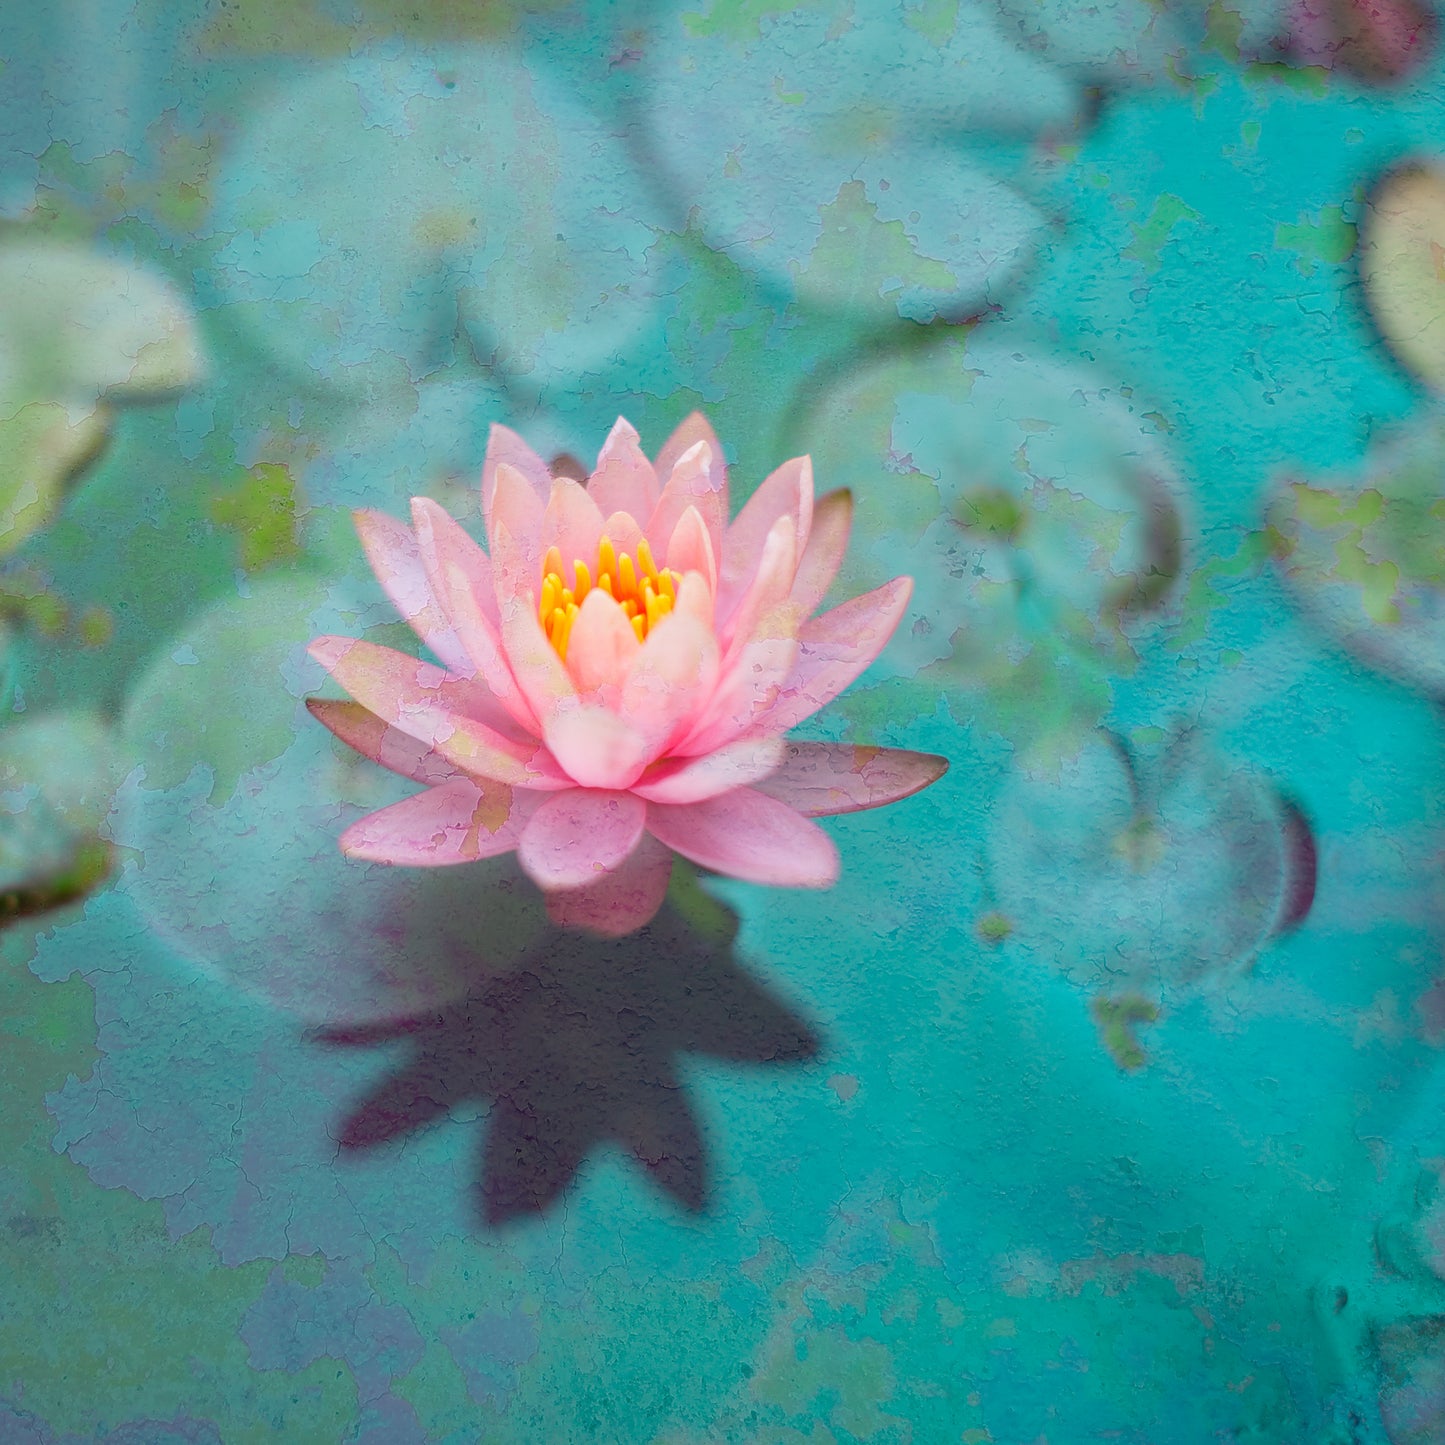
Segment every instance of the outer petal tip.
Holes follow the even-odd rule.
[[[343,659],[354,643],[354,639],[331,635],[324,635],[311,641],[307,647],[308,654],[329,671],[334,669]]]

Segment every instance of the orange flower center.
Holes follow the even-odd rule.
[[[669,568],[657,569],[646,539],[638,542],[636,560],[628,553],[618,554],[611,540],[605,536],[600,539],[596,563],[596,582],[586,563],[580,559],[573,561],[571,586],[564,579],[562,554],[557,546],[550,547],[544,559],[539,614],[547,638],[565,662],[571,631],[581,603],[594,586],[608,593],[622,607],[640,643],[659,619],[672,611],[680,576]]]

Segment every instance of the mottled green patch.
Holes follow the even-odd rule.
[[[1246,66],[1243,77],[1249,82],[1267,85],[1281,85],[1309,98],[1322,98],[1328,93],[1330,72],[1324,68],[1316,66],[1304,67],[1295,66],[1280,62],[1261,62]]]
[[[820,0],[756,0],[713,0],[712,4],[700,11],[684,12],[682,19],[689,34],[699,39],[714,39],[743,43],[758,40],[761,36],[763,22],[772,17],[787,14],[797,10],[819,9]]]
[[[1176,195],[1166,192],[1157,198],[1147,220],[1141,225],[1131,225],[1135,240],[1123,251],[1124,255],[1138,261],[1148,270],[1157,269],[1163,247],[1172,237],[1175,227],[1184,222],[1199,220],[1201,215]]]
[[[1375,488],[1344,494],[1299,483],[1290,489],[1286,511],[1279,519],[1292,538],[1299,528],[1306,528],[1332,543],[1333,567],[1325,574],[1357,588],[1362,611],[1375,623],[1399,623],[1404,589],[1445,587],[1445,500],[1439,499],[1432,470],[1419,458],[1388,479],[1389,491]],[[1303,559],[1291,541],[1285,543],[1284,552],[1297,567]]]
[[[110,641],[114,633],[114,616],[109,610],[98,605],[93,605],[84,609],[76,621],[76,633],[81,646],[90,649],[103,647]]]
[[[1091,1010],[1104,1046],[1121,1070],[1135,1071],[1143,1067],[1147,1060],[1147,1056],[1134,1031],[1141,1025],[1155,1022],[1159,1015],[1158,1006],[1139,995],[1129,995],[1118,999],[1099,996],[1092,1001]]]
[[[789,1415],[817,1417],[859,1439],[869,1440],[893,1422],[881,1407],[893,1397],[896,1387],[890,1350],[878,1340],[859,1337],[839,1326],[813,1328],[802,1342],[790,1330],[777,1332],[765,1351],[751,1387],[758,1401],[784,1409]]]
[[[233,0],[213,10],[193,42],[203,56],[275,54],[348,55],[363,43],[398,35],[415,41],[493,39],[512,35],[524,13],[559,8],[567,0],[430,0],[423,6],[412,0],[357,0],[351,13],[318,0]]]
[[[415,1411],[428,1440],[468,1440],[489,1441],[498,1438],[495,1434],[478,1434],[478,1407],[469,1396],[466,1379],[451,1352],[433,1337],[427,1341],[422,1358],[414,1368],[392,1386],[393,1393],[410,1403]]]
[[[42,637],[53,640],[64,634],[70,616],[70,609],[65,599],[55,590],[38,570],[30,567],[12,567],[0,574],[0,613],[33,630]]]
[[[1256,575],[1262,570],[1274,553],[1278,534],[1266,529],[1240,534],[1233,552],[1208,558],[1191,572],[1180,607],[1180,620],[1170,640],[1170,647],[1181,650],[1200,640],[1207,633],[1213,613],[1228,602],[1228,597],[1214,586],[1217,581]]]
[[[958,524],[968,530],[980,532],[1000,541],[1011,542],[1015,540],[1024,524],[1025,514],[1016,496],[1001,489],[979,489],[960,498],[953,512]]]
[[[209,514],[214,523],[235,535],[241,568],[249,574],[298,559],[301,551],[297,528],[298,488],[287,466],[274,463],[260,463],[248,469],[242,480],[218,492],[210,501]]]
[[[1015,924],[1007,915],[997,911],[993,911],[980,916],[975,926],[975,930],[980,939],[990,945],[1001,943],[1014,932]]]
[[[914,6],[905,6],[902,13],[904,22],[907,26],[935,45],[941,46],[951,37],[956,27],[960,0],[921,0]]]
[[[796,270],[799,276],[811,274],[893,278],[897,285],[924,286],[951,292],[957,285],[956,277],[942,261],[919,255],[902,221],[880,221],[877,206],[868,199],[863,181],[843,182],[834,201],[820,208],[821,232],[806,265]],[[829,298],[839,303],[854,298],[834,295]],[[864,300],[876,299],[876,293],[870,293]]]
[[[1317,221],[1304,216],[1297,225],[1281,223],[1275,227],[1275,249],[1296,253],[1295,267],[1305,276],[1313,275],[1319,262],[1334,265],[1342,264],[1354,254],[1358,237],[1357,227],[1344,219],[1343,208],[1339,206],[1325,206],[1317,214]]]
[[[1244,19],[1240,12],[1219,0],[1213,0],[1206,12],[1205,45],[1236,64],[1240,58],[1240,44],[1244,28]]]

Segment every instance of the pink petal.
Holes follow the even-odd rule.
[[[719,652],[713,629],[687,610],[679,609],[661,618],[649,633],[623,685],[618,706],[619,715],[647,742],[646,763],[662,755],[703,707],[715,687],[719,668]]]
[[[813,511],[813,477],[810,457],[792,458],[768,476],[749,499],[725,533],[719,567],[719,617],[728,619],[755,573],[766,540],[776,522],[783,517],[792,518],[797,547],[801,553],[809,538]]]
[[[594,569],[600,538],[603,532],[603,517],[595,501],[579,483],[567,478],[561,478],[554,482],[542,525],[540,544],[544,549],[556,545],[562,557],[564,585],[573,585],[572,565],[575,560],[581,559],[590,569]]]
[[[440,669],[387,648],[355,639],[322,636],[307,649],[360,704],[385,722],[419,741],[464,772],[517,786],[544,789],[565,786],[566,780],[536,742],[519,743],[474,718],[477,696],[490,703],[490,695],[473,683],[450,678]]]
[[[696,508],[707,532],[714,558],[720,555],[726,518],[726,493],[721,453],[713,451],[707,442],[700,442],[679,458],[645,527],[646,534],[655,554],[666,550],[670,557],[670,545],[679,522],[688,508]]]
[[[486,517],[487,539],[495,557],[497,536],[505,530],[536,569],[539,565],[543,554],[540,545],[547,500],[539,497],[523,474],[507,463],[496,468],[492,506]]]
[[[756,725],[768,733],[783,733],[814,713],[839,694],[879,655],[901,620],[911,592],[911,578],[901,577],[808,621],[799,632],[799,657],[792,673],[776,701]]]
[[[723,449],[714,431],[701,412],[692,412],[675,430],[664,444],[655,461],[655,472],[661,484],[668,481],[678,460],[700,441],[708,443],[721,473],[721,485],[724,491],[724,516],[727,510],[726,501],[727,475]]]
[[[417,537],[403,523],[378,511],[366,509],[354,511],[353,520],[369,564],[393,603],[424,643],[450,669],[464,678],[473,674],[475,667],[433,595],[419,553]]]
[[[524,795],[513,795],[510,789],[458,777],[371,814],[344,830],[340,840],[341,851],[349,857],[382,863],[426,867],[464,863],[509,852],[517,846],[529,807],[513,805]]]
[[[800,650],[797,637],[761,637],[749,641],[722,675],[714,693],[689,730],[669,750],[679,756],[694,756],[712,752],[730,743],[765,720],[795,668]]]
[[[491,563],[487,553],[446,510],[428,497],[413,497],[411,501],[412,517],[416,532],[420,560],[429,580],[433,578],[437,562],[448,557],[456,562],[467,581],[477,606],[495,631],[497,616]],[[445,600],[433,585],[433,590],[445,612]]]
[[[785,514],[776,520],[763,543],[753,576],[738,600],[733,616],[721,627],[725,647],[723,668],[728,668],[747,643],[757,637],[790,637],[796,635],[803,618],[789,599],[796,568],[795,521]]]
[[[821,498],[814,509],[811,530],[794,578],[792,598],[804,618],[810,616],[821,603],[840,567],[846,550],[853,515],[853,500],[850,490],[839,489]]]
[[[624,419],[619,417],[598,456],[596,469],[587,483],[588,492],[604,516],[621,511],[637,518],[649,518],[661,493],[656,471],[638,446],[638,434]]]
[[[906,798],[935,782],[947,771],[948,761],[944,757],[905,750],[822,743],[788,743],[785,762],[761,784],[758,789],[807,817],[831,815],[878,807]]]
[[[655,754],[649,739],[607,707],[585,704],[556,710],[544,723],[544,737],[559,767],[577,784],[585,788],[628,789]]]
[[[696,573],[706,581],[710,597],[716,594],[717,580],[716,553],[705,522],[696,508],[690,506],[685,509],[671,535],[662,554],[662,565],[681,574]]]
[[[591,790],[578,788],[550,796],[534,811],[522,834],[518,849],[519,861],[523,869],[543,890],[580,888],[620,866],[636,846],[642,834],[647,805],[628,792]]]
[[[583,601],[572,627],[568,643],[566,664],[581,694],[607,689],[613,692],[620,688],[642,645],[620,604],[602,590],[594,588]]]
[[[609,937],[620,937],[644,926],[655,916],[666,895],[672,864],[671,852],[645,832],[636,848],[619,867],[580,889],[549,891],[545,897],[550,918],[560,927],[582,929]]]
[[[749,788],[740,788],[703,802],[676,806],[648,803],[646,829],[673,850],[697,864],[743,880],[784,887],[827,887],[837,880],[840,860],[833,842],[822,829],[777,800]]]
[[[355,701],[309,698],[306,704],[312,715],[352,749],[392,771],[427,785],[434,785],[458,776],[456,768],[439,754],[399,729],[389,725]]]
[[[627,511],[614,511],[606,517],[601,532],[612,541],[618,554],[626,553],[636,558],[638,545],[643,536],[642,529],[633,514]]]
[[[486,455],[483,463],[481,489],[483,514],[489,538],[497,468],[504,464],[513,468],[525,478],[541,504],[545,504],[550,492],[552,480],[549,467],[515,432],[500,424],[493,424],[490,430]]]
[[[672,750],[679,755],[690,756],[711,752],[729,743],[758,724],[775,703],[796,666],[799,650],[798,631],[803,615],[786,595],[791,572],[790,541],[791,519],[780,518],[751,590],[732,622],[739,630],[730,642],[721,665],[716,689]]]
[[[505,527],[499,525],[493,540],[492,565],[499,611],[502,649],[517,685],[541,728],[556,707],[577,697],[571,675],[548,639],[540,620],[535,588],[540,584],[534,565],[518,550]]]
[[[785,755],[785,745],[777,738],[746,739],[714,752],[694,758],[668,761],[648,770],[631,790],[652,803],[681,804],[703,801],[739,787],[757,783],[778,769]]]
[[[672,615],[689,616],[710,632],[714,632],[714,604],[713,595],[704,577],[695,571],[683,573],[682,581],[678,586]]]
[[[491,564],[485,553],[440,506],[426,498],[414,498],[413,509],[421,558],[433,591],[485,684],[514,722],[534,736],[538,730],[536,717],[520,690],[502,648],[496,625],[497,617]]]

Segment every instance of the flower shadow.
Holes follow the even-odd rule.
[[[316,1030],[310,1037],[328,1046],[354,1048],[406,1040],[411,1053],[384,1082],[354,1107],[336,1132],[341,1151],[354,1154],[415,1133],[456,1108],[480,1101],[490,1105],[474,1191],[478,1213],[489,1226],[544,1212],[558,1200],[593,1149],[608,1140],[623,1144],[664,1191],[689,1212],[704,1207],[710,1177],[706,1140],[679,1078],[677,1056],[689,1052],[742,1063],[796,1062],[816,1057],[820,1040],[808,1023],[739,966],[732,947],[735,919],[723,931],[693,926],[670,902],[646,929],[617,941],[551,931],[523,966],[437,1012],[366,1027]]]

